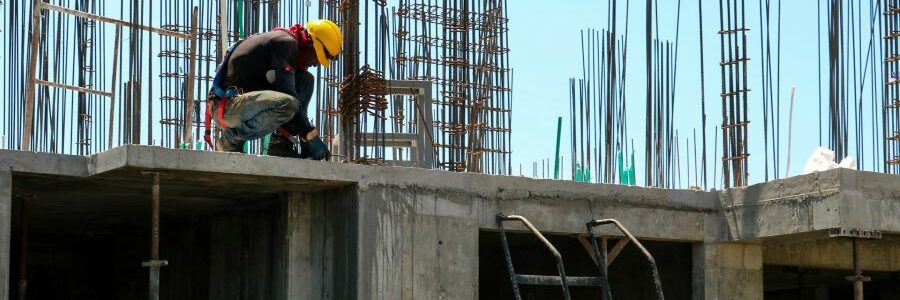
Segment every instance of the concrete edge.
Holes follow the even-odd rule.
[[[0,150],[0,167],[13,172],[20,173],[28,173],[65,176],[73,176],[82,177],[91,175],[89,170],[90,158],[85,156],[53,154],[49,153],[9,150]]]
[[[646,206],[653,206],[684,210],[705,211],[717,210],[720,206],[717,192],[675,190],[646,187],[588,183],[519,177],[454,172],[413,168],[330,163],[286,158],[254,156],[234,153],[173,149],[155,146],[126,145],[89,156],[84,156],[5,150],[0,150],[0,167],[7,166],[16,172],[83,177],[97,175],[128,167],[142,169],[160,169],[304,179],[348,183],[357,183],[360,189],[365,189],[369,186],[394,186],[403,188],[467,194],[487,198],[510,199],[522,199],[532,197],[557,199],[561,201],[588,199],[600,199]]]
[[[148,146],[129,145],[113,149],[125,151],[110,151],[98,154],[98,160],[97,173],[125,166],[152,169],[169,169],[232,174],[248,174],[261,176],[299,178],[325,181],[356,182],[362,190],[371,185],[391,186],[468,194],[484,197],[496,197],[501,199],[535,197],[566,199],[592,199],[599,195],[624,202],[654,205],[693,210],[714,210],[719,208],[717,193],[686,190],[674,190],[606,184],[592,184],[567,181],[543,180],[520,177],[465,173],[402,167],[343,164],[275,157],[252,156],[244,154],[172,149]]]

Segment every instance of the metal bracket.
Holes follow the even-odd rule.
[[[169,175],[168,173],[164,171],[151,170],[147,170],[145,171],[140,171],[140,174],[144,176],[151,176],[155,174],[158,174],[162,176],[166,176]]]
[[[836,228],[829,229],[829,237],[834,238],[849,238],[872,239],[882,239],[882,235],[881,231],[877,230],[865,230],[853,228],[847,228],[842,227]]]
[[[845,276],[845,280],[847,281],[854,282],[858,281],[865,282],[869,282],[871,281],[871,277],[870,276],[858,275],[853,275],[849,276]]]
[[[415,96],[415,109],[414,114],[416,122],[416,133],[382,133],[360,132],[356,138],[366,141],[376,141],[383,146],[408,149],[413,154],[410,161],[402,160],[394,160],[386,161],[387,165],[426,168],[430,170],[434,166],[434,152],[432,132],[433,123],[432,118],[432,83],[428,81],[400,80],[387,80],[387,96]],[[338,134],[331,142],[332,154],[340,158],[350,151],[341,148],[343,144],[341,140],[345,138]],[[392,103],[399,101],[395,98]]]
[[[151,261],[142,262],[141,265],[143,267],[159,267],[168,266],[168,264],[169,264],[167,260],[149,260]]]

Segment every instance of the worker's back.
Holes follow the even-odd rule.
[[[282,92],[296,97],[293,72],[295,62],[299,55],[299,48],[297,42],[290,33],[280,30],[274,30],[269,32],[251,36],[235,48],[228,63],[227,75],[224,81],[224,88],[234,86],[246,92],[262,90],[272,90]]]

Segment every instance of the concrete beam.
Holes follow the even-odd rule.
[[[717,210],[713,207],[704,206],[707,200],[711,203],[717,201],[714,194],[679,190],[666,190],[607,185],[603,190],[598,190],[588,195],[577,193],[564,193],[570,189],[560,189],[554,192],[536,191],[537,187],[521,190],[519,194],[510,193],[499,197],[480,199],[479,218],[481,229],[496,230],[495,215],[500,212],[525,216],[544,232],[564,234],[585,233],[585,223],[593,219],[613,218],[621,222],[637,237],[644,239],[690,241],[721,240],[723,224]],[[612,227],[600,227],[597,233],[607,235],[622,235],[619,231]],[[514,223],[509,225],[509,230],[526,230],[519,224]]]
[[[841,221],[840,226],[847,228],[870,229],[880,230],[884,233],[891,233],[900,234],[900,176],[889,174],[848,170],[839,170],[842,200],[840,209]]]
[[[844,238],[837,238],[833,239],[817,240],[769,245],[764,246],[764,263],[772,265],[793,266],[815,268],[853,270],[852,247],[852,241]],[[860,246],[859,257],[862,269],[868,271],[880,271],[893,272],[900,269],[900,240],[894,239],[890,240],[859,240]]]
[[[0,170],[16,172],[66,176],[90,176],[88,168],[90,164],[90,158],[83,156],[67,155],[11,150],[0,150]]]
[[[900,176],[843,169],[837,169],[758,184],[746,188],[734,189],[722,193],[721,201],[730,239],[749,241],[821,231],[834,228],[847,228],[867,230],[877,230],[887,233],[900,233]]]

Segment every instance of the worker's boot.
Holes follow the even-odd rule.
[[[216,140],[216,144],[215,145],[216,151],[223,152],[242,152],[244,144],[243,142],[232,142],[230,138],[226,137],[228,136],[227,132],[226,132]]]
[[[271,156],[285,157],[296,158],[300,158],[300,155],[297,150],[293,142],[281,135],[276,133],[271,135],[269,144],[268,153]]]

